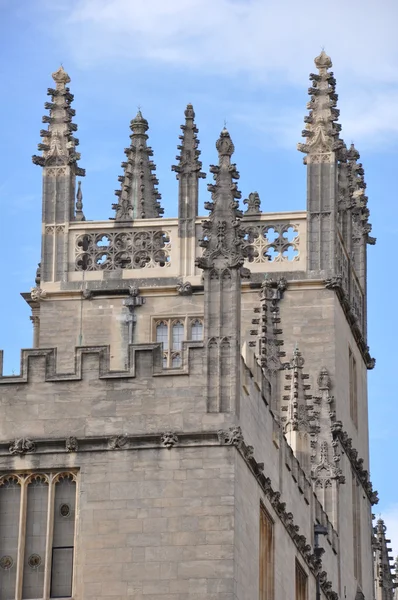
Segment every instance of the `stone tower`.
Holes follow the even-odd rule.
[[[209,184],[208,219],[198,217],[198,183],[203,174],[193,105],[187,105],[177,161],[178,218],[163,218],[151,150],[147,144],[149,124],[140,112],[131,122],[131,144],[126,153],[113,220],[90,221],[83,211],[82,169],[78,167],[69,77],[62,67],[52,75],[57,88],[51,89],[39,155],[32,160],[43,168],[43,221],[41,258],[34,289],[22,295],[32,309],[33,348],[22,351],[20,375],[0,376],[0,600],[67,598],[75,600],[217,600],[392,599],[394,586],[383,523],[372,529],[371,506],[378,501],[369,478],[367,395],[367,370],[373,368],[366,334],[366,251],[371,239],[363,170],[356,148],[348,149],[341,138],[331,60],[323,51],[315,60],[303,145],[308,183],[306,211],[264,214],[257,191],[247,194],[245,213],[239,209],[238,172],[232,161],[234,146],[228,131],[223,128],[216,143],[218,163],[210,168],[215,183]]]

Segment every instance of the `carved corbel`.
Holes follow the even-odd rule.
[[[18,438],[20,439],[15,439],[13,443],[9,447],[9,453],[13,455],[23,455],[29,453],[33,453],[37,450],[34,442],[27,438]]]

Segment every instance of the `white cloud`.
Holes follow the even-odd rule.
[[[313,1],[281,0],[277,3],[270,0],[142,0],[74,0],[65,3],[52,1],[50,5],[58,9],[64,7],[63,17],[68,26],[57,30],[57,35],[64,33],[80,61],[96,64],[113,56],[127,62],[142,58],[203,69],[209,72],[238,74],[244,72],[262,78],[275,74],[292,82],[302,81],[302,77],[308,70],[312,57],[324,46],[338,66],[340,75],[389,82],[398,80],[398,44],[395,30],[398,17],[398,4],[393,0],[376,3],[372,0],[340,0],[328,5]]]
[[[314,69],[312,60],[323,46],[333,59],[337,78],[344,138],[372,146],[380,146],[398,138],[398,41],[395,30],[398,19],[398,3],[394,0],[384,0],[378,3],[373,0],[336,0],[332,5],[315,1],[279,0],[128,0],[43,0],[56,24],[50,28],[82,69],[105,69],[116,64],[122,66],[127,80],[131,71],[139,66],[149,69],[161,66],[165,77],[169,68],[196,73],[199,78],[209,74],[241,83],[249,98],[253,90],[264,91],[269,107],[257,100],[251,116],[259,127],[270,127],[276,134],[278,145],[296,143],[305,108],[300,106],[300,121],[291,122],[299,113],[291,108],[291,95],[307,85],[309,71]],[[279,101],[272,106],[272,97],[276,91]],[[235,106],[232,111],[239,115],[241,107]]]

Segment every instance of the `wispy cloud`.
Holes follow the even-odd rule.
[[[101,60],[116,57],[126,62],[141,58],[205,69],[206,71],[231,73],[250,72],[263,78],[276,73],[292,82],[302,81],[303,74],[307,72],[309,61],[323,45],[338,63],[341,76],[384,82],[398,81],[398,47],[395,34],[395,26],[398,16],[398,6],[394,0],[385,0],[381,3],[365,0],[337,1],[329,9],[309,0],[299,3],[295,0],[282,0],[277,3],[265,0],[167,0],[133,0],[74,0],[66,2],[52,0],[51,4],[69,25],[63,32],[79,61],[98,64]]]
[[[315,54],[324,46],[333,59],[341,95],[343,132],[348,143],[352,139],[373,147],[391,143],[398,138],[398,43],[395,33],[395,24],[398,19],[398,4],[393,0],[376,3],[371,0],[336,1],[330,9],[310,1],[282,0],[277,3],[261,0],[150,0],[50,0],[44,0],[44,5],[55,24],[51,29],[80,68],[104,70],[116,65],[125,72],[127,79],[135,69],[163,65],[163,75],[167,77],[167,69],[178,69],[202,77],[215,76],[241,82],[249,97],[253,90],[263,91],[267,101],[258,97],[250,112],[242,112],[238,102],[232,111],[256,131],[263,129],[283,147],[297,142],[304,110],[291,109],[291,94],[303,89]],[[279,101],[272,102],[276,93]]]

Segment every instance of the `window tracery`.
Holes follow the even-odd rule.
[[[76,472],[57,472],[10,473],[0,476],[0,515],[7,517],[0,522],[2,545],[0,560],[0,588],[6,598],[15,596],[17,590],[22,590],[23,599],[67,597],[72,597],[73,560],[76,502]]]
[[[155,341],[162,344],[163,348],[163,368],[180,368],[182,365],[182,342],[188,340],[195,341],[199,341],[203,339],[203,319],[198,317],[189,318],[185,317],[180,318],[170,318],[155,320],[154,335]]]

